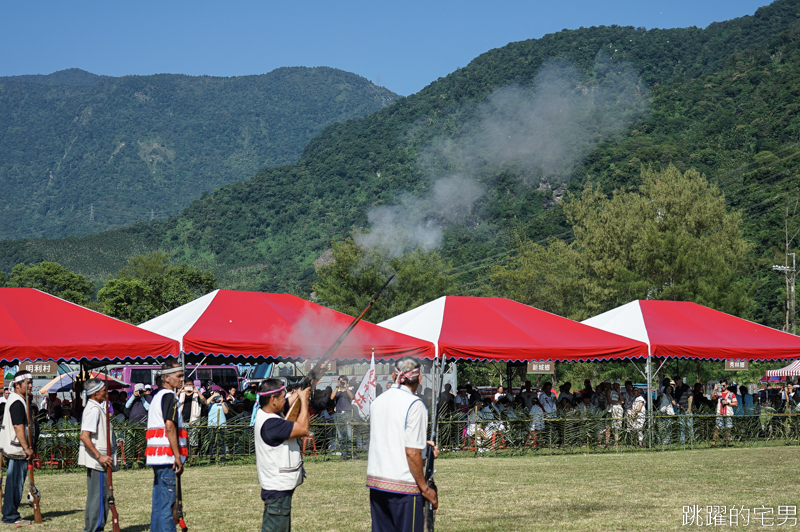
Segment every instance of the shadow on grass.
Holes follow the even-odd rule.
[[[42,515],[43,519],[51,519],[63,516],[70,515],[77,513],[83,513],[85,509],[73,509],[71,510],[55,511],[43,512]]]
[[[149,524],[145,525],[137,525],[126,527],[121,528],[121,532],[146,532],[150,530],[150,528]]]

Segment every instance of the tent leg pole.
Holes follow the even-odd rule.
[[[653,435],[652,418],[653,414],[652,397],[652,358],[649,352],[648,353],[646,368],[647,390],[647,408],[648,430],[648,447],[652,447],[653,439]]]

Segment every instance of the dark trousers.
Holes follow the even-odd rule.
[[[162,465],[158,466],[153,466],[154,474],[150,531],[153,532],[174,532],[176,527],[173,516],[173,507],[176,501],[176,475],[172,465]]]
[[[102,532],[106,523],[109,511],[108,494],[108,478],[106,472],[89,468],[87,468],[87,499],[86,504],[84,532]]]
[[[262,532],[291,532],[291,512],[292,494],[287,496],[278,498],[264,499],[265,506],[262,521]]]
[[[13,523],[21,518],[20,514],[18,510],[22,497],[28,461],[23,459],[8,459],[8,468],[5,487],[3,492],[2,515],[2,521],[5,523]]]
[[[421,495],[390,493],[370,488],[370,508],[372,520],[372,532],[423,532],[423,499]]]

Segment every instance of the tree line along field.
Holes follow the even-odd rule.
[[[800,459],[800,448],[795,446],[763,448],[733,448],[697,451],[650,452],[590,455],[439,459],[436,466],[436,479],[440,492],[440,509],[437,513],[436,529],[443,532],[548,531],[625,531],[686,530],[684,508],[697,506],[705,519],[707,506],[743,508],[750,510],[749,526],[717,526],[722,529],[761,529],[763,521],[757,521],[753,509],[761,509],[762,518],[770,508],[773,529],[790,528],[791,520],[782,522],[777,509],[797,507],[798,501],[791,487],[791,465]],[[370,523],[365,460],[343,461],[320,461],[306,460],[307,480],[296,490],[293,502],[293,531],[369,531]],[[182,480],[186,521],[190,530],[240,532],[259,529],[263,510],[254,464],[189,467]],[[78,530],[82,526],[85,501],[85,475],[81,473],[38,474],[36,481],[43,494],[41,504],[45,521],[40,530]],[[148,469],[115,473],[114,488],[123,531],[148,531],[152,474]],[[31,510],[22,507],[23,519]]]

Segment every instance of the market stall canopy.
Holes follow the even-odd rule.
[[[775,377],[796,376],[800,376],[800,359],[782,368],[773,370],[766,370],[766,377]]]
[[[0,288],[0,360],[6,363],[29,360],[85,361],[95,365],[104,361],[148,361],[180,354],[177,342],[32,288]]]
[[[581,361],[647,357],[646,345],[641,342],[589,327],[568,319],[505,298],[445,296],[378,324],[383,327],[432,342],[448,357],[475,360],[510,361],[552,360],[557,361]]]
[[[139,326],[144,329],[172,338],[180,342],[189,359],[197,358],[193,355],[209,355],[212,361],[215,357],[228,358],[317,359],[329,348],[352,321],[352,317],[292,295],[228,290],[216,290]],[[406,355],[429,358],[434,356],[434,346],[429,342],[394,332],[362,320],[333,355],[333,359],[368,361],[373,348],[377,359],[396,359]]]
[[[588,325],[647,343],[653,357],[722,360],[726,359],[747,360],[773,360],[794,359],[800,357],[800,337],[789,334],[730,315],[692,302],[674,301],[636,300],[582,322]]]

